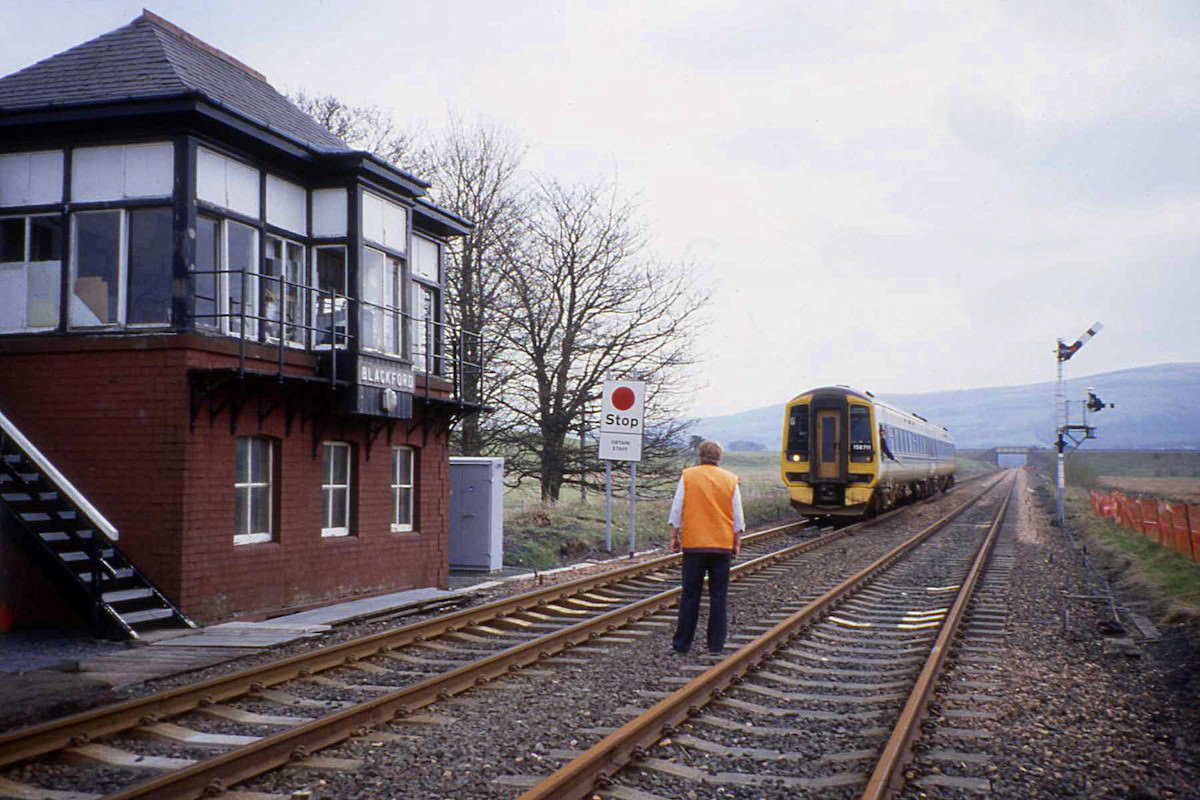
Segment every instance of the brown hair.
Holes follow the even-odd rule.
[[[714,441],[709,440],[705,440],[698,445],[697,450],[701,463],[718,464],[723,454],[723,450],[720,444]]]

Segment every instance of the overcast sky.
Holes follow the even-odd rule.
[[[1071,341],[1098,319],[1106,328],[1066,366],[1070,377],[1169,361],[1200,361],[1200,3],[1190,0],[944,2],[661,2],[595,3],[248,0],[0,0],[0,75],[129,23],[144,6],[263,73],[277,89],[337,94],[355,103],[382,105],[403,125],[438,129],[450,112],[503,125],[530,145],[528,168],[567,181],[615,176],[624,192],[639,196],[658,258],[689,261],[714,288],[713,325],[702,342],[694,415],[724,414],[781,402],[815,385],[841,382],[887,394],[1053,381],[1055,338]]]

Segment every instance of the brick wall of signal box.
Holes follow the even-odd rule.
[[[187,337],[149,337],[142,339],[87,340],[89,348],[64,351],[54,345],[0,353],[0,408],[120,531],[119,547],[163,592],[200,623],[233,618],[259,618],[330,602],[419,587],[448,585],[448,456],[445,437],[424,436],[420,425],[409,435],[406,421],[395,425],[390,443],[385,431],[367,449],[363,422],[350,418],[329,423],[321,440],[351,443],[354,480],[350,537],[322,538],[321,453],[314,455],[311,421],[301,427],[297,417],[288,436],[282,403],[259,424],[257,404],[252,401],[241,411],[236,433],[231,433],[228,409],[210,421],[208,404],[202,405],[194,432],[189,426],[188,368],[237,366],[233,355],[186,346]],[[274,542],[233,545],[235,455],[237,434],[273,437],[279,458]],[[414,532],[391,532],[391,446],[408,444],[415,448],[416,506]]]

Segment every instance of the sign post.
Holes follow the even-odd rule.
[[[645,382],[636,380],[623,381],[605,380],[603,390],[599,430],[599,457],[607,462],[606,467],[606,544],[611,551],[611,461],[631,461],[629,553],[633,555],[635,548],[636,501],[636,463],[641,460],[645,389]]]

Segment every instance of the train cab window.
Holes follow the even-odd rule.
[[[860,405],[851,405],[849,409],[850,431],[850,462],[870,462],[873,458],[872,428],[869,407]]]
[[[805,404],[797,404],[789,410],[786,449],[786,458],[790,461],[807,461],[809,448],[809,406]]]

